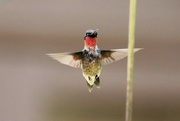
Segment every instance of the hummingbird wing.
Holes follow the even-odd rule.
[[[75,52],[69,53],[71,52],[63,53],[58,53],[46,54],[49,56],[63,64],[73,67],[78,68],[82,67],[81,66],[82,54],[81,50],[80,52]]]
[[[102,64],[105,65],[109,64],[116,61],[120,60],[126,57],[127,55],[128,57],[128,49],[112,49],[108,50],[101,50],[102,60]],[[136,48],[135,47],[134,52],[136,52],[142,49],[143,48]]]

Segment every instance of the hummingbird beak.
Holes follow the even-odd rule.
[[[97,32],[100,30],[98,29],[93,30],[96,32]]]

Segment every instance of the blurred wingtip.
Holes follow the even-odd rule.
[[[141,50],[145,48],[134,48],[134,52],[140,51]]]
[[[49,54],[44,54],[54,59],[56,58],[54,57],[58,56],[56,54],[48,53]]]
[[[55,54],[50,53],[49,53],[44,54],[51,57]]]

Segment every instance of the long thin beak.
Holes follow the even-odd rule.
[[[95,29],[95,32],[98,32],[99,30],[100,29]]]

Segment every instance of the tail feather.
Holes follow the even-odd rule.
[[[93,89],[93,85],[90,85],[87,81],[87,84],[89,92],[91,92]]]

